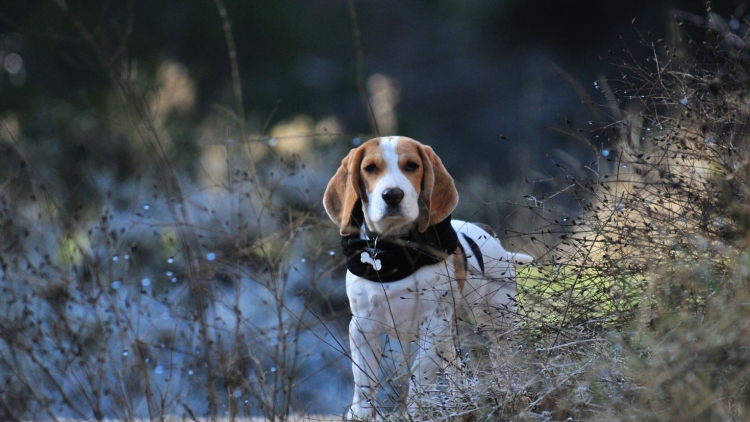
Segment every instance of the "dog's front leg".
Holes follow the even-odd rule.
[[[380,336],[371,322],[367,322],[364,318],[354,316],[350,322],[349,331],[350,345],[354,383],[354,392],[349,417],[353,419],[373,419],[376,415],[377,380],[380,364],[381,351]]]

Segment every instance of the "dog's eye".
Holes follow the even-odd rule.
[[[374,164],[370,164],[365,167],[364,168],[365,171],[370,174],[375,173],[378,171],[378,167]]]
[[[411,172],[415,171],[419,168],[419,164],[415,163],[416,162],[408,161],[404,167],[405,171]]]

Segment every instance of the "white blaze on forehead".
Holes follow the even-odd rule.
[[[387,166],[387,172],[391,173],[399,170],[398,161],[398,154],[396,148],[398,141],[398,137],[382,137],[380,144],[382,157],[385,162]]]

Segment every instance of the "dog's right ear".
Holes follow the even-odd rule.
[[[355,206],[360,198],[359,190],[361,162],[364,154],[364,148],[360,147],[354,149],[343,159],[339,168],[328,184],[323,197],[323,203],[326,211],[330,219],[340,227],[340,232],[341,236],[350,234],[351,216]]]

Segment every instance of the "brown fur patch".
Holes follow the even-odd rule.
[[[382,152],[380,144],[380,138],[371,140],[359,147],[364,149],[362,159],[358,168],[361,182],[368,193],[372,191],[379,180],[387,171],[385,161],[382,156]],[[373,165],[379,170],[374,173],[372,173],[365,171],[365,167]]]
[[[431,163],[425,163],[422,159],[417,142],[408,138],[401,137],[397,144],[396,151],[398,155],[398,161],[399,169],[407,178],[413,186],[418,195],[422,190],[422,180],[426,165],[431,165]],[[407,168],[407,164],[411,162],[416,164],[420,167],[413,171],[409,171]]]
[[[466,281],[466,273],[465,260],[464,253],[459,246],[454,253],[454,276],[458,284],[459,292],[463,291]]]

